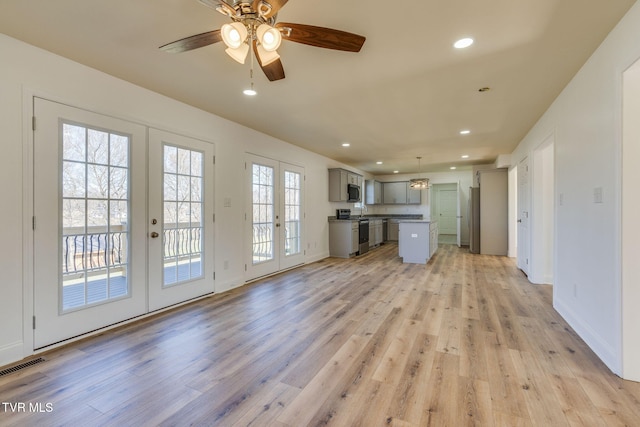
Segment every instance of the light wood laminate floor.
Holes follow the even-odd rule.
[[[551,307],[552,287],[530,284],[509,258],[475,255],[451,245],[442,245],[428,265],[401,264],[395,244],[389,244],[352,260],[329,258],[43,354],[46,361],[0,378],[0,400],[11,403],[42,404],[43,413],[11,412],[0,406],[0,426],[98,425],[131,426],[155,425],[286,426],[326,425],[333,426],[640,426],[640,384],[624,381],[613,375]]]

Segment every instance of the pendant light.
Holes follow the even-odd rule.
[[[413,179],[410,179],[410,188],[413,189],[425,189],[429,188],[429,179],[427,178],[417,178]],[[416,157],[418,160],[418,173],[420,173],[420,163],[421,157]]]

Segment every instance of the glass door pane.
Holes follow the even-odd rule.
[[[162,237],[163,241],[164,286],[170,286],[202,277],[202,254],[203,248],[202,235],[203,225],[202,221],[203,203],[203,153],[166,144],[163,149],[164,167],[163,175],[164,179],[163,196],[164,216]]]
[[[61,304],[63,312],[129,295],[128,267],[129,263],[129,165],[129,136],[105,131],[74,123],[62,123],[62,188],[60,204],[62,223],[61,250]]]
[[[252,167],[252,207],[253,211],[252,228],[252,262],[254,265],[274,259],[274,190],[275,180],[274,182],[275,168],[268,166],[254,163]]]
[[[286,269],[304,263],[305,254],[303,242],[304,225],[304,168],[286,163],[279,162],[280,203],[279,210],[282,214],[283,222],[283,227],[276,228],[280,231],[280,244],[279,269]]]
[[[284,256],[290,256],[301,253],[301,174],[285,170],[284,175],[284,230],[285,234],[284,239]]]

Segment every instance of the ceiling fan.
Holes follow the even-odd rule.
[[[289,0],[197,0],[202,4],[215,10],[230,18],[233,22],[222,25],[221,29],[211,31],[191,36],[160,46],[161,50],[172,53],[179,53],[210,45],[222,41],[227,45],[226,53],[239,63],[244,63],[251,46],[261,68],[270,81],[284,79],[285,73],[277,49],[283,39],[312,46],[350,52],[359,52],[366,40],[363,36],[329,28],[301,24],[276,22],[277,13]]]

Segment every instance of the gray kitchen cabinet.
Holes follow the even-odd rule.
[[[344,202],[348,201],[347,185],[350,184],[356,185],[362,188],[362,176],[346,170],[337,168],[329,169],[329,202]]]
[[[348,258],[356,254],[359,249],[359,225],[358,221],[344,220],[329,221],[329,235],[330,257]]]
[[[410,187],[410,183],[406,182],[407,188],[407,203],[410,204],[421,204],[421,199],[422,191],[419,189],[411,189]]]
[[[383,221],[381,220],[376,220],[374,230],[375,230],[374,235],[376,247],[382,244],[384,240],[383,233]]]
[[[369,223],[369,248],[376,247],[383,243],[382,228],[382,219],[371,219]]]
[[[403,181],[401,182],[386,182],[382,183],[382,190],[383,204],[407,204],[407,182]]]
[[[418,189],[410,189],[410,183],[406,181],[402,181],[400,182],[385,182],[381,183],[382,197],[382,204],[421,204],[422,191]]]
[[[347,174],[347,181],[349,184],[358,185],[360,186],[361,184],[359,181],[359,175],[350,172],[348,173]]]
[[[382,204],[382,183],[378,181],[374,180],[365,180],[365,203],[368,205]]]
[[[438,234],[439,236],[438,223],[436,222],[431,222],[430,225],[430,232],[429,247],[430,249],[429,254],[429,258],[431,258],[438,248]]]
[[[346,201],[348,198],[347,188],[348,180],[348,173],[346,170],[338,169],[329,169],[329,202],[335,202]]]
[[[399,256],[403,258],[403,263],[413,263],[426,264],[437,249],[437,223],[423,220],[402,220],[399,225]]]
[[[399,237],[399,224],[398,220],[394,220],[392,219],[388,221],[388,233],[387,240],[390,241],[398,241]]]

